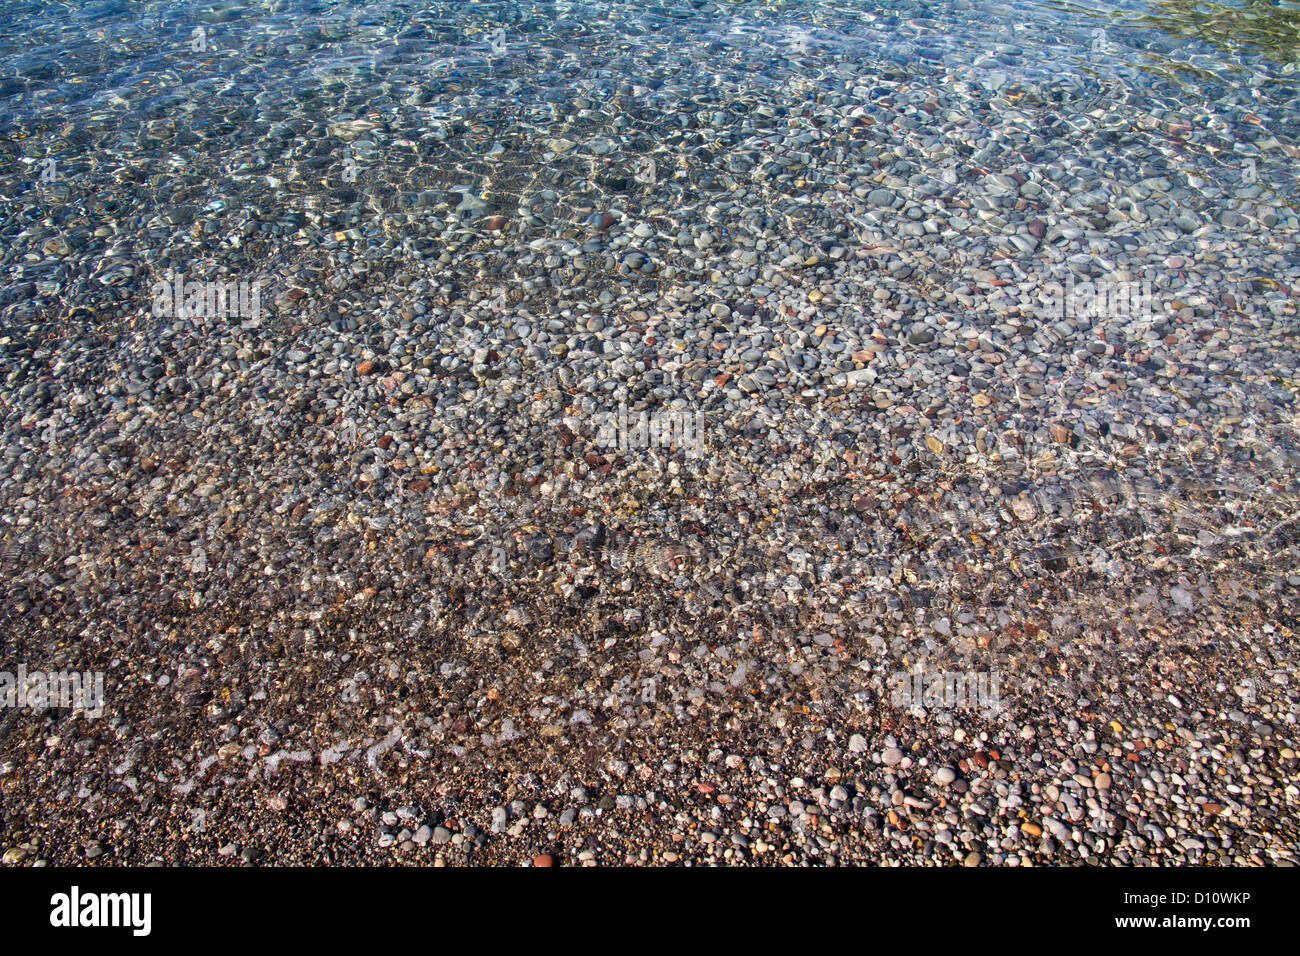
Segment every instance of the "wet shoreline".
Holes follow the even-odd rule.
[[[0,841],[7,863],[518,863],[545,851],[571,863],[1269,864],[1294,861],[1296,497],[1298,115],[1287,69],[1265,56],[1131,25],[1021,30],[978,3],[879,11],[862,4],[664,4],[636,15],[607,4],[498,4],[509,17],[391,4],[351,21],[307,3],[294,23],[232,7],[213,21],[170,10],[165,35],[105,27],[140,70],[131,92],[76,57],[66,71],[90,84],[55,84],[5,41],[2,94],[18,105],[5,129],[0,501],[4,668],[104,674],[104,717],[0,707]],[[1057,25],[1061,11],[1032,4],[1024,23]],[[946,674],[934,699],[906,678]]]

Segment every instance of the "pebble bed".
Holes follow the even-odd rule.
[[[1113,864],[1293,864],[1297,861],[1296,620],[1300,564],[1298,61],[1153,22],[1144,3],[1084,12],[1062,6],[977,2],[337,3],[90,3],[54,18],[43,4],[4,3],[31,26],[0,41],[0,666],[104,672],[104,715],[0,707],[0,848],[4,864]],[[996,675],[999,699],[967,707],[896,700],[895,675],[916,671]],[[178,316],[157,284],[185,280],[258,285],[258,315]],[[699,447],[601,440],[598,423],[619,414],[700,421]],[[1060,288],[1145,287],[1141,310],[1053,309]]]

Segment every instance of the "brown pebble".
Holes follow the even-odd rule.
[[[555,864],[554,858],[549,854],[540,854],[533,859],[533,867],[553,867]]]
[[[488,218],[485,222],[485,227],[491,231],[500,231],[505,227],[507,220],[505,216],[497,215]]]
[[[360,363],[355,367],[358,374],[365,375],[370,374],[374,371],[376,364],[375,362],[367,360]]]

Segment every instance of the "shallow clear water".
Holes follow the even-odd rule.
[[[636,80],[635,66],[657,61],[710,86],[733,71],[808,73],[808,66],[876,58],[925,74],[940,67],[969,67],[973,81],[1039,83],[1065,88],[1094,83],[1156,88],[1143,74],[1196,76],[1183,89],[1212,97],[1247,79],[1284,85],[1294,82],[1299,7],[1291,3],[1214,4],[1181,0],[1116,3],[1021,0],[1014,2],[747,2],[483,2],[269,3],[7,2],[0,5],[0,46],[7,114],[34,121],[59,111],[69,118],[124,97],[119,109],[140,110],[218,90],[306,92],[327,77],[354,72],[356,89],[434,72],[461,77],[485,68],[498,80],[518,79],[527,85],[561,85],[583,74]],[[488,42],[495,30],[505,30],[504,39]]]
[[[1177,781],[1193,734],[1236,775],[1238,746],[1204,715],[1237,705],[1278,728],[1295,724],[1294,690],[1278,681],[1300,588],[1297,178],[1300,150],[1296,3],[812,2],[0,3],[0,641],[42,668],[61,661],[110,673],[108,712],[131,720],[86,749],[34,722],[21,764],[49,782],[28,816],[51,835],[95,819],[98,781],[135,793],[151,826],[228,786],[242,812],[263,804],[240,787],[311,770],[451,781],[446,762],[485,754],[496,782],[458,778],[495,807],[502,775],[528,779],[634,743],[653,767],[746,748],[812,784],[834,763],[901,798],[899,743],[941,768],[970,758],[949,712],[910,727],[888,681],[925,667],[1006,677],[989,726],[1034,798],[1063,783],[1036,753],[1090,736],[1083,767],[1126,734],[1172,741],[1142,753]],[[900,859],[981,847],[998,863],[1026,812],[1008,802],[985,842],[951,847],[899,830]],[[1294,852],[1293,833],[1250,811],[1235,817],[1231,855]],[[1215,783],[1291,805],[1295,757],[1258,764],[1271,775]],[[1165,834],[1201,832],[1166,806],[1122,861],[1166,861]],[[772,798],[766,784],[738,792],[735,811]],[[238,314],[205,305],[238,285]],[[1096,824],[1098,856],[1116,847],[1113,827]],[[317,842],[276,839],[277,855]]]
[[[892,123],[897,104],[928,93],[940,106],[933,131],[909,116],[907,138],[923,149],[934,136],[984,169],[1012,161],[998,126],[1063,121],[1075,143],[1091,143],[1123,166],[1122,128],[1098,123],[1093,111],[1120,109],[1128,126],[1189,123],[1199,141],[1173,162],[1198,177],[1227,187],[1240,182],[1246,161],[1283,203],[1294,201],[1300,120],[1295,39],[1300,9],[1293,4],[994,2],[621,2],[139,3],[116,0],[92,3],[4,2],[0,6],[0,141],[7,169],[0,181],[10,223],[72,216],[70,202],[89,226],[158,231],[149,258],[169,247],[187,259],[215,255],[243,215],[264,218],[270,207],[291,216],[333,204],[365,210],[349,227],[351,241],[395,230],[381,215],[418,205],[422,189],[455,189],[474,196],[460,212],[528,210],[567,219],[655,173],[684,163],[682,135],[716,130],[716,149],[695,153],[685,178],[693,188],[724,189],[735,170],[733,120],[765,97],[787,104],[830,102],[847,90],[866,97],[868,118]],[[586,176],[557,177],[548,141],[573,139],[615,135],[620,148],[583,150]],[[196,248],[177,248],[171,226],[196,229]],[[31,302],[19,302],[8,318],[31,321]],[[943,111],[967,102],[972,114],[954,120]],[[653,199],[679,204],[682,197],[663,187]]]
[[[623,83],[654,83],[644,100],[689,108],[692,94],[737,95],[747,87],[804,78],[816,84],[831,70],[875,65],[900,71],[916,82],[968,82],[983,90],[1031,90],[1081,111],[1110,98],[1138,97],[1166,105],[1249,103],[1272,123],[1276,135],[1295,136],[1299,7],[1294,3],[1224,5],[1190,2],[1071,3],[1066,0],[974,2],[681,2],[376,2],[85,3],[9,2],[0,3],[0,129],[8,139],[32,136],[54,124],[74,123],[82,139],[111,128],[125,144],[151,119],[167,116],[201,134],[224,122],[253,136],[255,118],[279,111],[310,116],[326,105],[356,113],[394,110],[402,92],[420,87],[425,111],[433,117],[461,96],[485,97],[495,106],[543,109],[566,90],[615,90]],[[61,152],[71,160],[80,153],[72,144]],[[327,92],[341,82],[344,95]]]

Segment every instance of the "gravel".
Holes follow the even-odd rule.
[[[44,705],[0,708],[0,857],[5,865],[385,863],[1130,865],[1295,863],[1297,505],[1297,111],[1285,69],[1257,50],[1221,49],[1153,30],[1113,29],[1110,53],[1088,58],[1090,27],[1034,5],[1024,32],[985,4],[963,2],[940,16],[694,4],[711,23],[597,4],[583,22],[550,19],[488,63],[470,4],[437,18],[381,3],[362,22],[313,11],[287,32],[269,20],[215,21],[212,57],[189,55],[190,23],[115,30],[111,60],[170,78],[153,100],[101,75],[93,30],[71,41],[49,22],[0,43],[0,57],[85,63],[89,83],[9,71],[0,310],[0,670],[103,672],[102,717]],[[179,315],[157,285],[179,276],[230,287],[261,309],[226,317]],[[819,41],[803,56],[780,39],[798,21]],[[1192,66],[1215,87],[1184,87]]]

